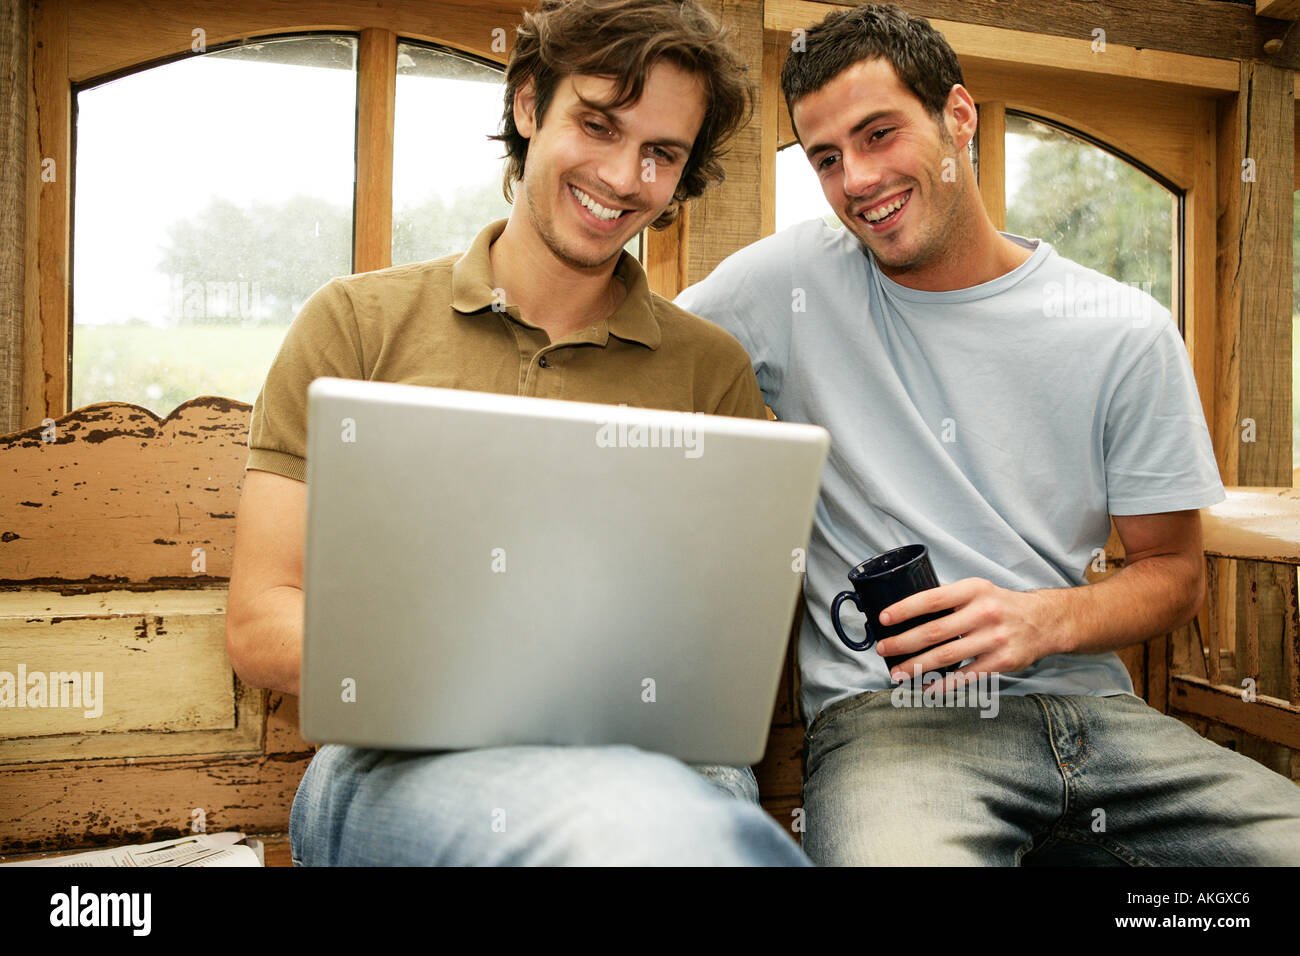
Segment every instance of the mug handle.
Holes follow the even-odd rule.
[[[867,640],[861,643],[851,640],[845,633],[841,625],[839,615],[840,607],[845,600],[850,600],[859,611],[865,613],[861,607],[860,598],[856,591],[845,591],[839,593],[833,601],[831,610],[832,620],[836,633],[844,644],[852,650],[861,652],[871,648],[876,642],[876,638],[871,629],[869,619],[866,623]]]

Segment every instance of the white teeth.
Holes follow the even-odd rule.
[[[864,214],[864,218],[870,222],[877,222],[885,218],[903,206],[911,194],[906,194],[887,206],[878,208],[870,211]]]
[[[612,220],[621,216],[625,210],[612,210],[602,206],[580,190],[571,186],[571,192],[586,208],[599,218],[605,220]]]

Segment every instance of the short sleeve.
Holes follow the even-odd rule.
[[[767,420],[768,416],[763,398],[753,371],[750,367],[744,366],[713,413],[719,415]]]
[[[676,299],[675,304],[722,327],[738,340],[749,355],[763,398],[769,406],[777,409],[788,356],[791,327],[789,264],[778,252],[778,241],[786,238],[780,233],[739,251],[721,262],[708,277],[682,291]]]
[[[342,280],[335,278],[312,294],[292,322],[253,406],[248,442],[249,454],[246,468],[272,472],[300,481],[306,481],[307,413],[307,390],[313,379],[324,376],[357,379],[366,378],[354,307]]]
[[[1109,514],[1116,515],[1152,514],[1206,507],[1226,499],[1186,348],[1172,322],[1165,321],[1155,338],[1117,384],[1106,411],[1103,444]]]

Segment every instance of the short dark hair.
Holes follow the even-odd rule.
[[[895,4],[868,4],[833,12],[820,23],[810,28],[796,49],[792,49],[782,70],[781,83],[787,106],[793,119],[793,107],[798,100],[819,90],[845,70],[862,60],[882,58],[891,64],[902,82],[921,102],[943,129],[942,117],[952,86],[964,83],[957,56],[945,39],[925,18],[908,14]]]
[[[728,30],[693,0],[541,0],[536,11],[524,14],[507,68],[501,133],[490,138],[506,143],[507,150],[503,189],[507,201],[513,201],[513,186],[523,175],[529,141],[517,129],[512,112],[516,91],[531,77],[535,84],[537,126],[541,125],[561,77],[578,74],[606,77],[615,81],[612,101],[599,105],[613,110],[640,100],[649,68],[663,59],[699,76],[706,94],[706,112],[671,202],[650,228],[662,229],[675,221],[682,203],[701,194],[708,185],[726,178],[720,159],[724,145],[752,114],[755,95],[747,70],[727,41]]]

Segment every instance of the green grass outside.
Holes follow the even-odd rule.
[[[100,401],[122,401],[142,405],[162,417],[187,400],[207,393],[253,403],[288,327],[241,328],[237,326],[192,326],[161,330],[147,325],[112,326],[80,326],[75,329],[73,357],[74,379],[73,409]],[[1292,349],[1293,467],[1300,467],[1300,348]],[[1293,316],[1293,342],[1300,341],[1300,314]]]
[[[253,403],[285,335],[288,326],[242,328],[238,326],[193,326],[163,329],[142,325],[77,326],[73,336],[73,409],[105,400],[139,404],[163,418],[183,402],[202,395],[216,395]]]

